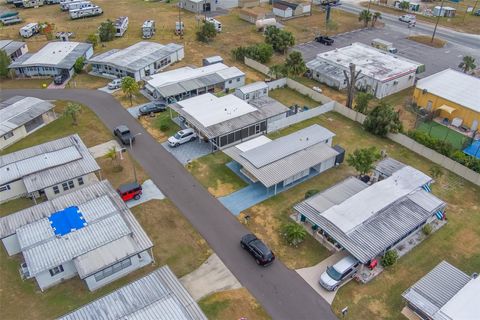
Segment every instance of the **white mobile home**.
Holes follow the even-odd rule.
[[[165,45],[153,42],[142,41],[124,49],[114,49],[93,57],[87,61],[92,65],[92,73],[96,75],[111,78],[121,78],[125,76],[129,76],[139,81],[145,77],[152,75],[166,67],[184,58],[184,50],[183,46],[173,43]]]
[[[21,36],[25,38],[29,38],[38,33],[39,33],[39,27],[38,23],[30,23],[20,28],[19,32]]]
[[[268,84],[262,81],[257,82],[253,83],[237,88],[235,91],[235,95],[241,99],[247,101],[253,100],[261,97],[268,96],[268,93],[269,89]]]
[[[80,57],[90,58],[93,54],[93,48],[91,44],[85,43],[64,41],[60,42],[49,42],[41,49],[35,53],[27,53],[20,57],[10,64],[9,68],[15,71],[17,77],[50,77],[62,74],[70,76],[74,73],[73,67],[77,59]]]
[[[0,40],[0,50],[1,50],[5,51],[12,61],[14,61],[28,52],[28,47],[26,43],[26,42],[15,41],[11,40]]]
[[[69,10],[69,14],[71,19],[77,19],[81,18],[97,16],[102,14],[103,10],[98,6],[94,5],[94,6],[81,9]]]
[[[78,275],[91,291],[95,290],[153,262],[149,251],[154,245],[124,202],[107,180],[95,183],[48,201],[0,218],[0,236],[7,252],[11,256],[21,253],[24,261],[21,265],[21,277],[35,280],[42,291]]]
[[[127,16],[122,16],[118,18],[117,18],[114,23],[116,31],[115,32],[115,36],[118,37],[122,37],[127,30],[128,28],[129,20]]]
[[[0,150],[1,150],[22,139],[29,134],[56,119],[56,113],[53,111],[54,105],[47,101],[32,97],[15,96],[0,103]]]
[[[66,137],[0,156],[0,203],[20,197],[30,197],[37,198],[43,195],[48,199],[52,199],[62,194],[91,183],[97,181],[96,173],[101,169],[78,135],[74,134]]]

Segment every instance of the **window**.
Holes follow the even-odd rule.
[[[64,191],[65,191],[69,190],[67,182],[66,182],[62,183],[63,192]]]
[[[240,82],[240,78],[237,78],[237,82]]]
[[[55,267],[49,270],[49,272],[52,277],[64,271],[64,269],[62,265],[57,266],[59,267]]]
[[[79,177],[77,180],[79,185],[83,185],[84,184],[83,177]]]
[[[94,276],[96,281],[99,281],[116,273],[132,265],[130,258],[129,258],[115,264],[110,267],[106,268],[101,271],[96,273]]]
[[[73,180],[72,180],[68,181],[69,190],[70,189],[71,189],[75,187]]]
[[[5,141],[6,140],[12,137],[13,137],[14,133],[12,132],[14,131],[6,133],[3,137]]]
[[[7,184],[8,185],[4,185],[0,186],[0,192],[7,191],[7,190],[11,190],[10,186]]]
[[[60,191],[58,187],[59,186],[54,186],[53,189],[54,194],[56,194],[60,193]]]
[[[245,99],[249,99],[250,97],[249,93],[248,95],[247,93],[245,96]]]
[[[232,82],[232,80],[228,80],[230,81],[227,83],[231,84]]]

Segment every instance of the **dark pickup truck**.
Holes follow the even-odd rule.
[[[331,38],[327,36],[317,36],[316,38],[315,36],[315,41],[323,44],[329,46],[333,44],[334,42],[335,41]]]

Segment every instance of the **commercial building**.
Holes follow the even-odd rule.
[[[286,113],[289,109],[277,101],[268,97],[259,98],[248,103],[232,94],[220,97],[207,93],[202,95],[174,103],[170,105],[171,110],[183,117],[185,124],[194,129],[199,135],[201,139],[208,140],[211,144],[213,150],[222,149],[228,146],[250,139],[255,136],[266,133],[270,122],[286,117]]]
[[[318,174],[336,165],[338,152],[331,146],[334,133],[318,125],[313,125],[288,135],[274,140],[272,140],[263,135],[224,150],[224,152],[241,166],[240,171],[250,180],[254,183],[259,181],[268,190],[273,187],[275,195],[280,190]]]
[[[47,101],[32,97],[16,96],[1,102],[0,103],[0,150],[1,150],[25,137],[32,132],[56,119],[56,113],[53,111],[54,105]]]
[[[198,305],[184,287],[168,266],[165,265],[149,274],[110,293],[78,309],[59,318],[59,320],[76,320],[80,319],[87,320],[135,319],[166,319],[185,320],[207,320],[207,318]]]
[[[345,250],[364,265],[396,246],[425,225],[438,218],[443,219],[446,204],[428,191],[432,178],[409,166],[404,165],[389,176],[369,185],[354,177],[349,178],[334,186],[305,200],[294,207],[300,221],[308,223],[327,247],[332,250]]]
[[[405,291],[402,295],[406,302],[409,309],[422,319],[429,320],[461,320],[476,319],[480,314],[480,305],[478,301],[480,290],[480,279],[477,274],[470,276],[447,262],[443,261],[412,286]]]
[[[191,97],[203,94],[209,92],[213,93],[217,89],[227,91],[243,86],[245,83],[245,73],[235,67],[229,67],[222,63],[216,63],[199,68],[184,67],[164,72],[145,78],[145,91],[157,100],[174,101],[179,101]]]
[[[360,76],[356,83],[357,88],[371,93],[376,97],[380,99],[397,92],[401,91],[414,85],[416,73],[422,71],[423,65],[400,57],[395,56],[361,43],[354,43],[349,46],[318,54],[316,58],[310,61],[306,64],[311,74],[312,78],[331,87],[339,89],[343,89],[347,87],[347,81],[343,71],[349,73],[349,64],[356,64],[356,70],[361,72]]]
[[[1,50],[5,51],[12,61],[14,61],[23,55],[28,52],[28,47],[26,43],[26,42],[15,41],[11,40],[0,40],[0,50]]]
[[[268,84],[262,81],[257,82],[253,83],[237,88],[234,94],[238,97],[243,100],[248,101],[262,97],[268,96],[268,93],[269,89]]]
[[[131,77],[138,81],[142,80],[144,77],[152,75],[166,67],[184,58],[184,46],[173,43],[165,45],[153,42],[142,41],[124,49],[113,49],[104,53],[95,56],[88,60],[88,63],[92,65],[92,73],[96,75],[103,76],[109,78],[121,78],[127,76]]]
[[[101,181],[90,185],[4,217],[0,218],[0,237],[9,255],[21,253],[25,262],[21,266],[21,276],[28,279],[35,278],[41,291],[77,275],[85,282],[91,292],[123,276],[152,262],[152,258],[149,252],[153,244],[122,199],[107,181]]]
[[[9,69],[13,69],[18,77],[50,77],[60,75],[72,76],[74,72],[73,67],[77,59],[81,57],[88,59],[93,55],[93,48],[91,44],[65,41],[59,42],[49,42],[41,49],[35,53],[27,53],[20,57],[10,64]]]
[[[74,134],[69,136],[11,153],[0,156],[0,203],[23,196],[37,198],[43,195],[50,199],[98,180],[95,173],[101,169],[78,135]]]
[[[455,118],[457,124],[468,127],[472,131],[479,129],[480,115],[480,79],[470,75],[450,69],[447,69],[418,81],[414,93],[414,99],[419,107],[424,108],[429,111],[436,111],[440,117],[448,119],[451,124]]]

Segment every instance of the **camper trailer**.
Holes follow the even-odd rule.
[[[56,4],[60,4],[60,0],[45,0],[44,3],[48,5]]]
[[[148,20],[144,22],[142,26],[142,38],[146,39],[150,39],[155,33],[156,29],[155,28],[155,21],[151,20]]]
[[[39,27],[38,23],[30,23],[20,28],[20,35],[25,38],[29,38],[38,33],[39,31]]]
[[[122,37],[126,31],[128,27],[129,20],[128,17],[124,16],[123,16],[116,19],[114,24],[115,24],[116,31],[115,36],[118,37]]]
[[[213,18],[208,17],[207,16],[206,21],[211,23],[214,24],[216,32],[221,32],[222,30],[222,26],[221,22]]]
[[[184,27],[185,29],[184,23],[180,21],[176,21],[175,28],[175,34],[178,35],[183,35],[184,33]]]
[[[93,4],[89,1],[78,1],[80,2],[75,2],[67,4],[67,10],[70,11],[70,10],[83,9],[95,6],[94,4]]]
[[[82,9],[70,10],[69,13],[71,19],[77,19],[81,18],[97,16],[102,14],[103,10],[98,6],[95,6],[91,7]]]
[[[19,2],[14,2],[14,5],[17,7],[31,8],[36,7],[43,6],[44,4],[44,0],[23,0]]]
[[[60,0],[59,5],[60,3],[60,9],[63,11],[69,11],[69,5],[73,3],[79,2],[83,2],[86,0]]]

